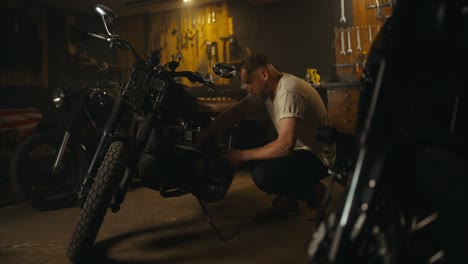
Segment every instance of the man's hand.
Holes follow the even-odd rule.
[[[244,159],[246,158],[246,151],[244,150],[233,149],[224,153],[223,152],[223,157],[228,163],[232,168],[236,168],[240,166],[240,165],[248,160]]]

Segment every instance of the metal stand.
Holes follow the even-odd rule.
[[[206,205],[204,203],[199,197],[196,197],[202,209],[204,214],[212,227],[223,242],[227,241],[233,238],[234,236],[234,234],[226,238],[223,235],[215,224],[212,218],[209,216]]]
[[[327,188],[326,193],[323,199],[319,214],[319,218],[316,222],[316,228],[318,228],[318,227],[323,220],[324,220],[328,206],[331,200],[331,197],[333,185],[336,177],[336,173],[334,171],[330,171],[329,174],[330,174],[329,179],[330,177],[329,183]]]

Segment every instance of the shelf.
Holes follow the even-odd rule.
[[[361,82],[357,81],[351,81],[349,82],[338,82],[322,83],[318,85],[311,85],[315,88],[320,89],[333,89],[350,88],[357,87],[361,86]]]

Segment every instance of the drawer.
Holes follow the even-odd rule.
[[[333,127],[345,129],[355,129],[356,125],[356,116],[346,115],[340,115],[338,116],[329,116],[329,125]]]
[[[327,110],[329,115],[357,115],[358,109],[358,103],[356,102],[346,102],[344,103],[328,103],[328,108]]]
[[[329,90],[327,91],[327,95],[328,103],[335,103],[352,102],[356,102],[356,104],[359,100],[359,96],[360,90],[358,89],[335,89],[333,90]]]

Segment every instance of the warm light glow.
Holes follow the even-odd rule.
[[[191,2],[191,0],[183,0],[184,4],[185,3]]]

